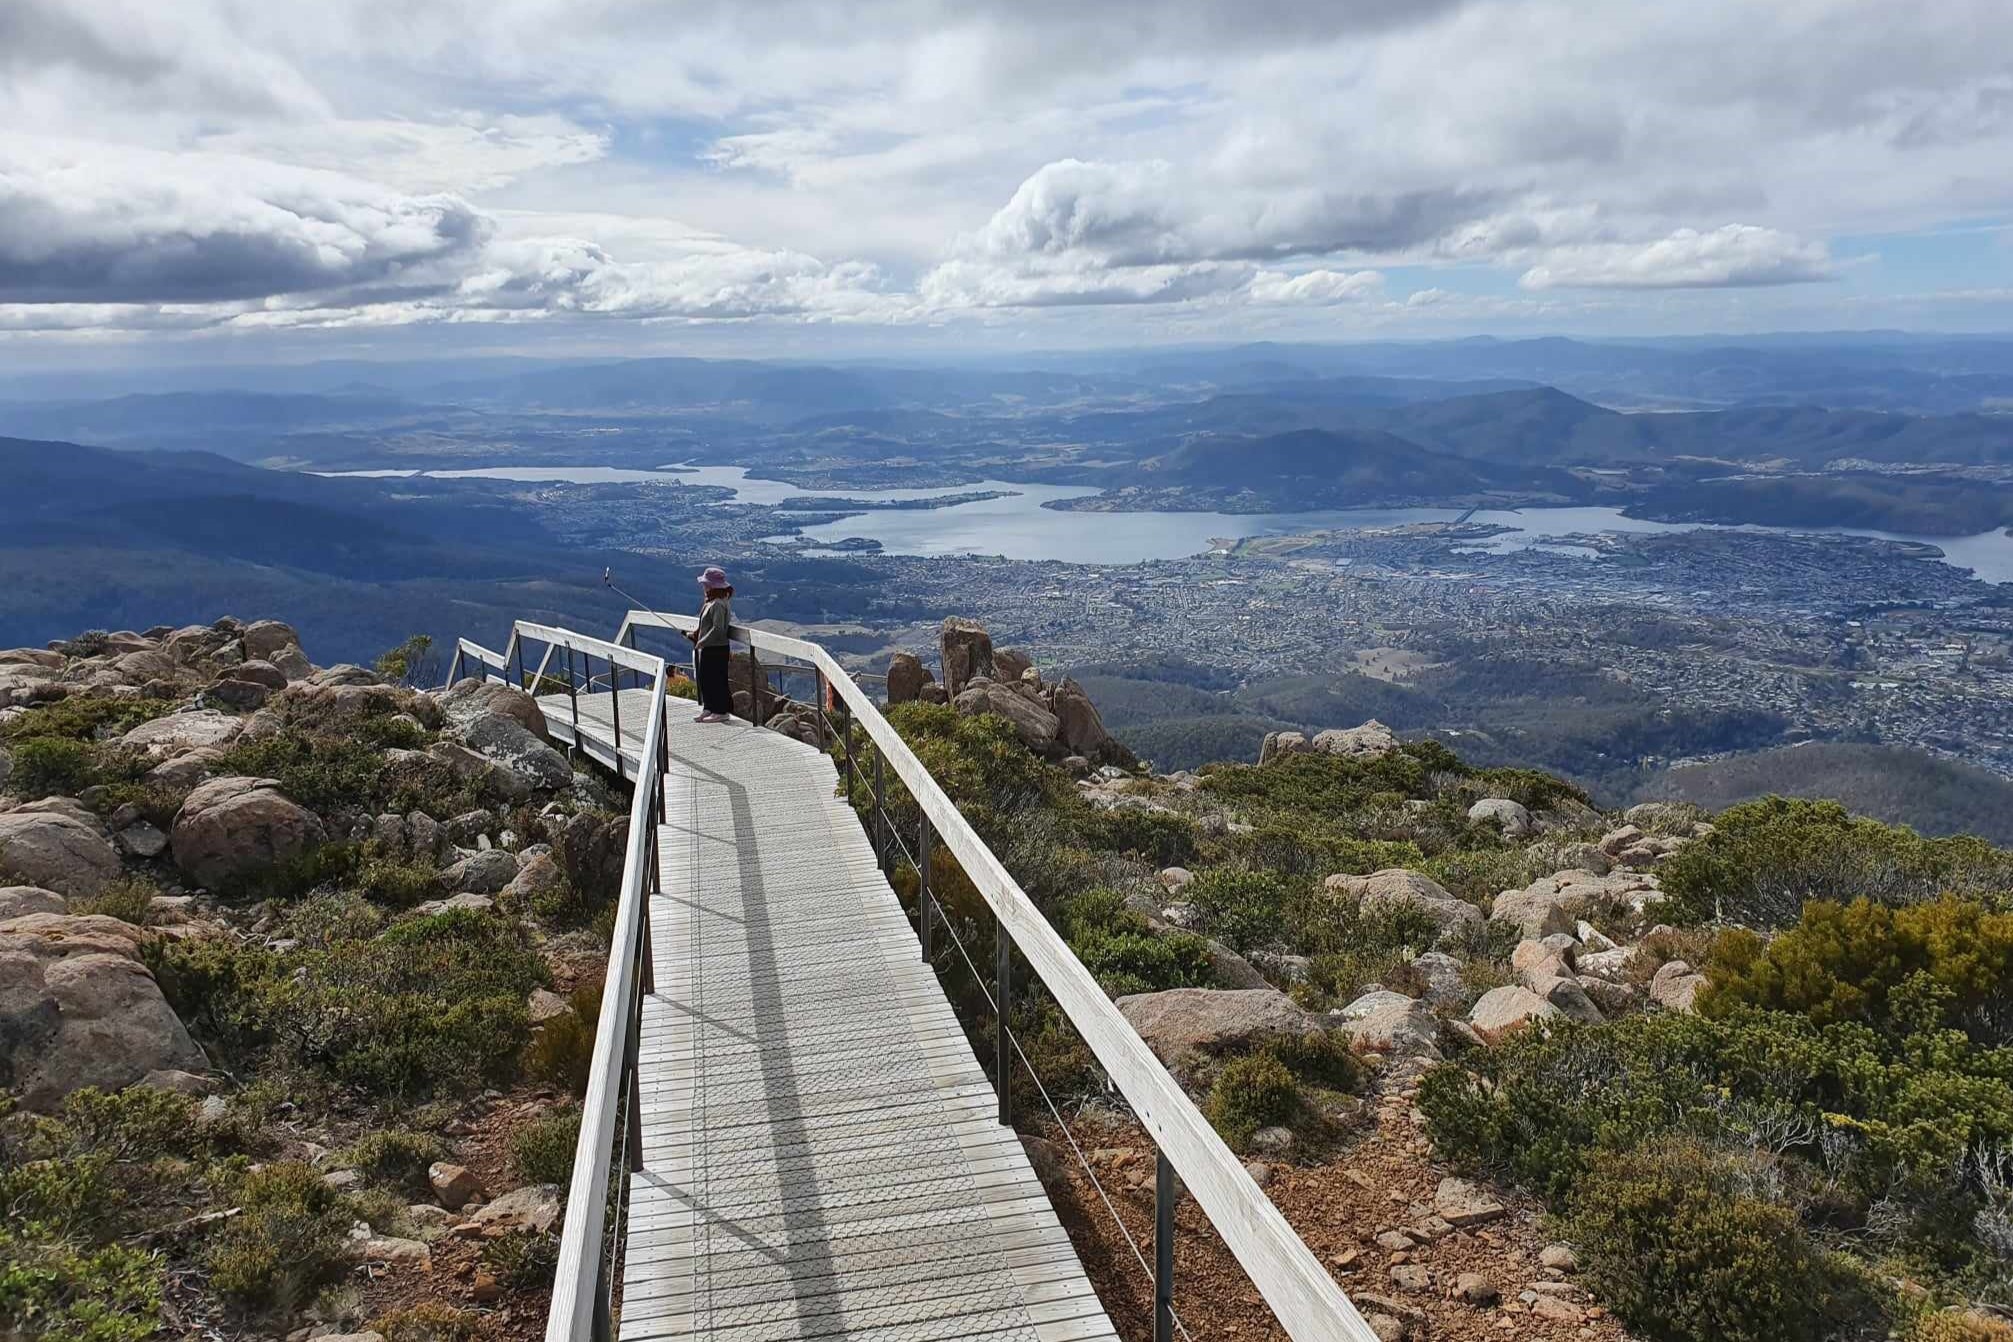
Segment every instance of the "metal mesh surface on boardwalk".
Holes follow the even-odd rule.
[[[819,1339],[1057,1341],[1117,1337],[1014,1133],[996,1122],[995,1098],[851,809],[837,796],[834,765],[818,750],[746,723],[696,724],[674,715],[660,851],[661,891],[649,904],[654,980],[641,1014],[642,1171],[632,1175],[618,1327],[625,1342],[692,1337],[748,1342]],[[579,698],[581,746],[612,746],[612,695]],[[648,708],[640,691],[622,695],[623,749],[633,750]],[[570,723],[574,706],[561,696],[545,703],[556,730]]]

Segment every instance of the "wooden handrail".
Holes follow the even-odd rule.
[[[632,1009],[642,976],[645,941],[643,920],[657,823],[664,744],[666,667],[663,659],[553,627],[520,622],[513,633],[603,657],[653,677],[653,688],[635,776],[624,868],[586,1093],[581,1104],[581,1122],[568,1194],[546,1334],[547,1342],[578,1342],[603,1335],[596,1318],[606,1319],[606,1294],[601,1262],[608,1176],[635,1021]]]
[[[976,888],[1166,1157],[1294,1342],[1376,1342],[1375,1332],[1097,983],[849,673],[819,644],[736,624],[729,637],[763,650],[806,661],[819,669],[893,769]],[[633,610],[626,615],[617,640],[626,638],[633,626],[695,629],[697,619]]]

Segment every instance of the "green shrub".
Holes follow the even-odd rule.
[[[559,1236],[521,1230],[485,1242],[481,1254],[482,1262],[502,1286],[513,1290],[531,1290],[552,1286],[558,1264]]]
[[[430,687],[438,684],[441,672],[439,655],[434,651],[432,637],[422,633],[412,635],[399,645],[379,655],[374,664],[376,671],[390,680],[411,686]]]
[[[1857,1291],[1813,1245],[1791,1210],[1750,1190],[1763,1181],[1757,1170],[1691,1142],[1676,1140],[1633,1152],[1605,1154],[1595,1160],[1573,1193],[1562,1229],[1579,1248],[1579,1268],[1591,1289],[1625,1323],[1654,1342],[1714,1342],[1735,1337],[1747,1342],[1799,1342],[1830,1334],[1831,1311],[1850,1308]]]
[[[690,701],[696,701],[698,697],[697,683],[686,675],[674,675],[667,678],[665,685],[667,697]]]
[[[223,1223],[208,1245],[204,1255],[213,1288],[250,1308],[270,1310],[283,1317],[308,1300],[320,1287],[342,1276],[348,1268],[347,1239],[351,1218],[344,1199],[305,1164],[279,1162],[245,1174],[231,1193],[240,1214]]]
[[[12,1224],[0,1225],[0,1335],[51,1342],[140,1342],[157,1334],[162,1292],[162,1264],[158,1255],[122,1245],[91,1247],[29,1233]]]
[[[1292,1073],[1277,1057],[1261,1054],[1233,1060],[1224,1067],[1213,1084],[1207,1102],[1207,1118],[1233,1150],[1242,1151],[1260,1128],[1289,1123],[1300,1111],[1300,1094]]]
[[[598,982],[578,987],[569,995],[569,1010],[540,1024],[524,1053],[524,1070],[528,1076],[578,1098],[583,1097],[592,1068],[594,1042],[598,1026],[602,985]]]
[[[431,1165],[445,1157],[446,1149],[438,1138],[430,1134],[399,1129],[390,1129],[371,1133],[360,1139],[347,1150],[346,1158],[353,1167],[372,1180],[394,1185],[415,1196],[424,1196],[429,1189],[428,1172]]]
[[[1295,893],[1297,884],[1270,871],[1226,866],[1204,870],[1183,891],[1195,912],[1200,928],[1240,952],[1277,944],[1285,938],[1288,928],[1288,903]]]
[[[98,814],[108,816],[129,804],[138,810],[142,819],[164,831],[168,830],[191,788],[127,780],[99,783],[91,805]]]
[[[1123,895],[1102,887],[1065,900],[1052,912],[1051,919],[1071,948],[1112,997],[1179,987],[1208,986],[1212,981],[1212,957],[1203,938],[1179,932],[1156,935],[1142,914],[1126,906]]]
[[[365,936],[336,923],[325,942],[278,954],[250,946],[195,942],[166,947],[152,956],[164,990],[185,1022],[240,1066],[268,1059],[321,1075],[374,1101],[413,1101],[437,1095],[464,1095],[511,1079],[530,1031],[525,998],[546,976],[522,929],[494,915],[460,910],[402,921]]]
[[[380,750],[348,734],[311,733],[295,725],[254,741],[238,743],[226,751],[218,766],[225,772],[276,779],[287,797],[315,812],[354,808],[376,809],[384,794],[379,784],[387,765]]]
[[[1364,1066],[1350,1049],[1345,1038],[1336,1033],[1324,1032],[1279,1039],[1267,1044],[1261,1052],[1282,1064],[1298,1083],[1330,1091],[1353,1093],[1360,1091],[1364,1077]]]
[[[382,1334],[387,1342],[482,1342],[496,1333],[488,1316],[478,1311],[462,1309],[435,1300],[423,1302],[382,1316],[371,1323],[371,1330]]]
[[[581,1120],[579,1109],[568,1107],[543,1114],[522,1126],[512,1137],[512,1163],[520,1177],[527,1183],[570,1184]]]
[[[1896,909],[1864,899],[1845,905],[1816,900],[1805,905],[1799,924],[1765,943],[1751,935],[1729,935],[1716,942],[1708,968],[1714,987],[1705,1004],[1708,1011],[1745,1003],[1802,1014],[1819,1024],[1856,1020],[1883,1031],[1905,1031],[1925,1025],[1964,1030],[1973,1040],[1989,1046],[2013,1042],[2013,914],[1991,912],[1975,901],[1946,896],[1935,901]]]
[[[110,882],[97,894],[70,901],[67,909],[72,914],[109,916],[142,928],[152,921],[152,901],[159,893],[158,887],[143,877],[127,875]]]
[[[0,725],[0,739],[15,741],[46,737],[65,738],[81,742],[102,741],[120,735],[145,722],[175,711],[180,705],[166,700],[128,699],[88,695],[77,695],[24,710]]]
[[[9,782],[10,789],[24,798],[37,799],[53,795],[73,796],[94,784],[98,777],[95,749],[84,742],[61,737],[43,736],[17,740],[11,747],[14,767]]]
[[[1670,914],[1694,921],[1715,919],[1774,929],[1795,922],[1806,900],[1819,899],[1844,903],[1864,897],[1890,906],[1929,900],[1941,893],[2000,894],[2013,888],[2013,856],[1971,836],[1927,839],[1908,829],[1852,816],[1836,802],[1771,797],[1729,808],[1718,816],[1713,834],[1685,846],[1658,868]]]
[[[389,856],[374,856],[367,859],[353,878],[355,893],[374,903],[400,909],[409,908],[443,895],[442,873],[430,862],[425,860],[407,860]]]
[[[113,1093],[90,1086],[67,1095],[59,1115],[68,1133],[71,1154],[103,1154],[117,1161],[140,1161],[169,1156],[186,1157],[196,1154],[205,1145],[196,1123],[199,1106],[193,1098],[174,1092],[138,1084]]]
[[[1091,847],[1132,854],[1158,868],[1186,864],[1194,860],[1197,850],[1197,836],[1193,822],[1179,814],[1135,808],[1121,808],[1095,813],[1085,824],[1085,842]]]

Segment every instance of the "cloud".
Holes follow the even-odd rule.
[[[1604,243],[1554,248],[1545,261],[1525,271],[1518,281],[1522,289],[1537,290],[1563,287],[1629,289],[1725,288],[1777,286],[1834,279],[1836,270],[1823,243],[1806,241],[1777,230],[1758,226],[1729,224],[1704,234],[1686,227],[1650,244]]]
[[[1321,305],[1356,302],[1382,296],[1384,278],[1381,273],[1373,270],[1343,272],[1323,268],[1292,274],[1274,271],[1261,271],[1250,280],[1248,292],[1251,301],[1264,304]]]
[[[489,225],[472,207],[454,196],[402,194],[346,176],[230,156],[170,155],[84,144],[42,141],[0,150],[0,302],[106,303],[219,301],[379,284],[427,284],[436,268],[480,249]]]

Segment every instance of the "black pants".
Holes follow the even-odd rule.
[[[730,714],[733,707],[729,679],[729,659],[730,649],[726,646],[701,647],[698,651],[697,681],[701,705],[709,713]]]

